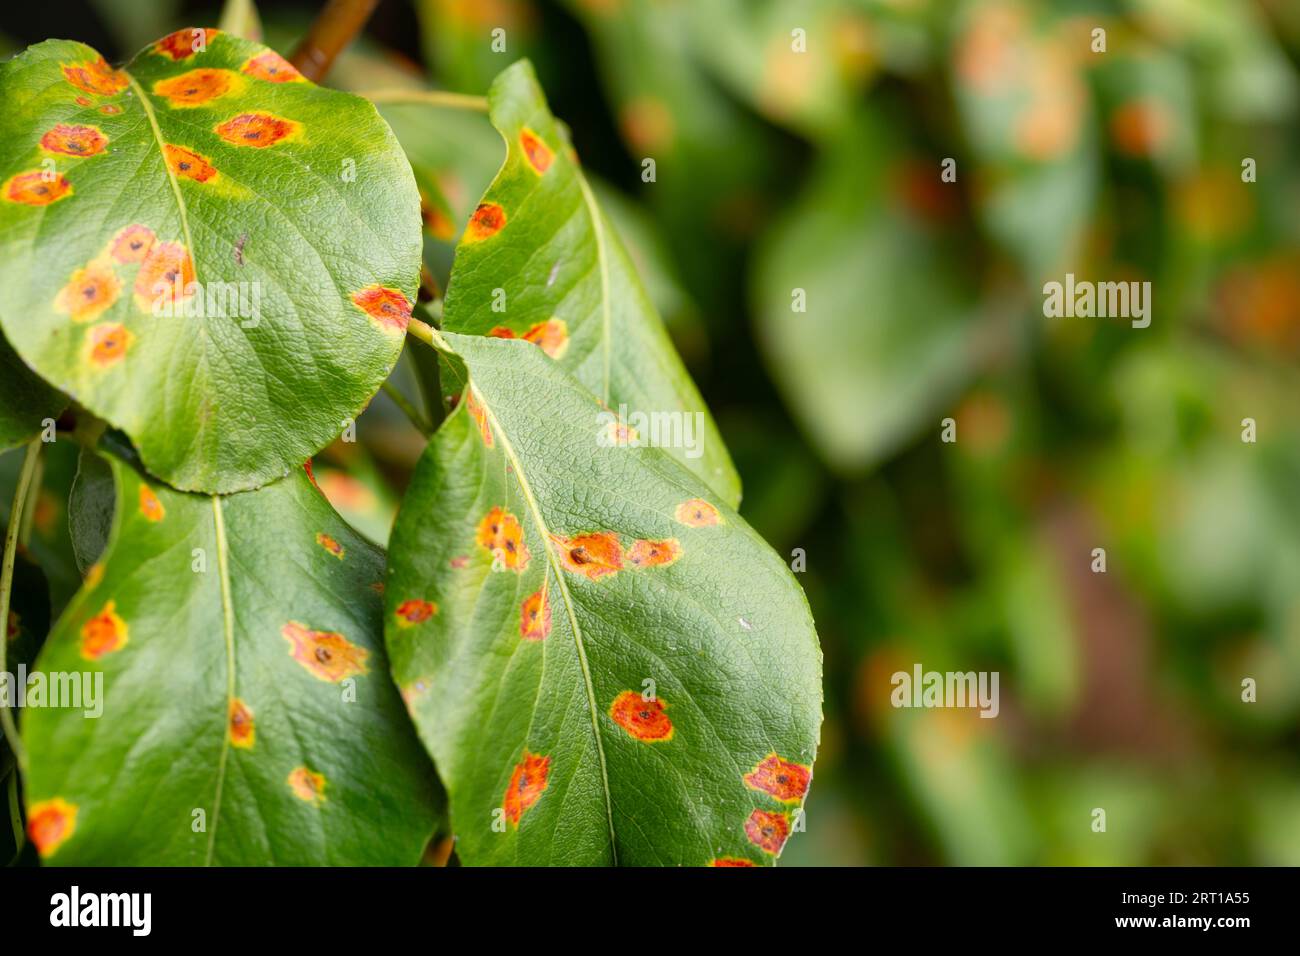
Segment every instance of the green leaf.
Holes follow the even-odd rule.
[[[668,452],[702,478],[729,505],[736,506],[740,495],[739,480],[710,414],[674,349],[631,261],[574,160],[568,142],[547,107],[531,65],[522,60],[501,73],[489,92],[490,118],[507,142],[507,160],[476,210],[458,248],[445,303],[444,327],[454,332],[529,338],[615,411],[625,405],[629,413],[682,413],[700,425],[697,447],[670,447]]]
[[[315,87],[266,48],[223,33],[183,30],[142,51],[123,71],[113,71],[92,48],[69,41],[46,41],[0,67],[0,92],[6,104],[0,129],[0,322],[16,351],[42,376],[130,436],[150,471],[179,488],[223,492],[256,487],[285,474],[335,437],[380,385],[402,349],[406,310],[415,293],[420,253],[418,199],[410,168],[375,107],[351,95]],[[154,287],[169,275],[185,280],[177,296]]]
[[[765,864],[775,859],[747,836],[747,821],[774,852],[797,825],[821,726],[820,650],[805,598],[785,563],[707,485],[659,449],[608,445],[610,419],[592,394],[528,343],[446,335],[472,377],[466,397],[433,438],[414,476],[394,529],[386,594],[386,635],[395,674],[449,793],[459,855],[466,864],[707,864],[720,857]]]
[[[116,484],[112,470],[105,459],[92,450],[83,449],[79,458],[77,471],[69,494],[68,509],[69,530],[73,552],[79,572],[84,576],[102,555],[111,532],[117,501]]]
[[[262,27],[259,14],[253,0],[225,0],[218,26],[221,31],[231,33],[244,39],[260,43],[262,39]]]
[[[0,450],[22,444],[34,437],[41,430],[44,419],[57,419],[67,404],[67,399],[36,376],[14,352],[5,337],[0,334]]]
[[[921,161],[897,147],[887,122],[863,120],[829,151],[804,193],[770,233],[751,273],[758,337],[771,372],[801,428],[830,465],[846,473],[864,469],[895,451],[926,421],[938,428],[939,413],[968,375],[975,357],[972,345],[977,331],[969,303],[977,299],[962,270],[951,266],[967,254],[952,243],[952,206],[937,180],[937,165],[919,172]],[[910,206],[912,188],[899,188],[921,176],[933,184],[929,198]]]
[[[144,479],[133,468],[112,457],[118,506],[107,552],[52,631],[37,664],[43,672],[89,673],[102,683],[102,717],[85,718],[82,709],[25,708],[22,735],[34,759],[25,785],[29,825],[48,862],[60,864],[248,865],[415,864],[433,828],[436,784],[389,677],[380,635],[382,553],[348,528],[301,471],[257,491],[218,498],[181,493]]]

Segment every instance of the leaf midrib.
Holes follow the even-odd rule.
[[[572,598],[567,587],[557,555],[552,544],[550,533],[523,469],[522,463],[491,408],[471,380],[469,386],[488,419],[493,430],[500,440],[503,453],[511,465],[534,523],[538,531],[562,596],[573,633],[583,679],[599,761],[609,830],[611,856],[614,866],[618,863],[617,842],[612,812],[612,802],[607,763],[599,723],[600,710],[597,704],[581,628],[578,623]]]

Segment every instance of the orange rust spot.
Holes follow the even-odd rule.
[[[766,811],[755,809],[743,825],[750,842],[772,856],[778,854],[789,836],[790,825],[787,815],[783,813]]]
[[[637,567],[651,567],[671,565],[682,555],[681,547],[676,538],[671,539],[655,540],[639,539],[633,542],[626,555],[628,562]]]
[[[402,628],[409,628],[424,622],[437,613],[438,607],[436,603],[421,599],[408,599],[399,604],[395,612],[398,626]]]
[[[97,660],[110,653],[116,652],[128,643],[128,628],[126,623],[115,611],[115,601],[109,600],[99,613],[87,620],[81,629],[81,656],[88,660]]]
[[[730,857],[717,858],[710,862],[709,866],[721,868],[732,867],[755,867],[756,864],[746,859]]]
[[[76,97],[74,102],[78,105],[84,107],[89,107],[92,105],[92,101],[86,97],[82,96]]]
[[[153,86],[154,94],[163,97],[174,107],[191,107],[201,105],[230,93],[237,75],[226,69],[201,68],[155,82]]]
[[[114,104],[105,104],[99,107],[99,112],[106,115],[113,115],[120,114],[122,111],[121,107]]]
[[[94,260],[85,267],[74,272],[66,285],[60,291],[54,300],[57,313],[70,315],[74,322],[87,322],[96,318],[113,305],[118,299],[121,289],[121,282],[109,264],[100,260]]]
[[[468,566],[469,560],[468,556],[454,556],[449,560],[449,564],[452,569],[462,569]]]
[[[713,505],[702,499],[695,498],[686,501],[677,506],[674,516],[679,523],[691,527],[700,527],[715,526],[721,523],[721,515]]]
[[[564,569],[594,581],[616,573],[623,568],[623,552],[617,535],[612,532],[594,532],[567,538],[552,534],[552,540],[559,549],[559,556]]]
[[[376,285],[372,285],[352,294],[351,299],[354,304],[374,320],[377,325],[384,330],[400,334],[404,333],[412,313],[412,306],[403,293],[396,289]]]
[[[1161,102],[1153,99],[1135,99],[1121,105],[1112,114],[1109,125],[1111,136],[1118,151],[1132,157],[1147,157],[1158,153],[1172,139],[1174,123],[1169,111]]]
[[[173,242],[155,243],[150,249],[137,273],[134,285],[134,296],[137,306],[144,311],[152,311],[155,304],[174,309],[194,294],[195,274],[192,259],[183,245]]]
[[[326,780],[323,774],[314,772],[303,766],[295,768],[288,776],[287,782],[294,795],[305,802],[317,805],[325,801],[324,791],[326,786]]]
[[[668,705],[659,699],[645,700],[637,692],[629,690],[621,693],[615,698],[609,710],[610,718],[635,739],[650,743],[671,741],[674,730],[672,723],[665,711]]]
[[[94,60],[79,63],[62,65],[62,72],[69,83],[85,92],[100,95],[115,95],[127,87],[128,79],[123,72],[112,69],[102,56]]]
[[[256,148],[264,148],[272,146],[298,133],[302,128],[297,122],[261,112],[253,112],[240,114],[216,126],[213,131],[224,140],[234,145]]]
[[[201,49],[205,49],[221,31],[211,28],[185,28],[171,33],[155,43],[153,49],[155,53],[166,56],[175,61],[189,58]]]
[[[549,169],[554,157],[553,151],[528,127],[523,127],[519,137],[520,144],[529,165],[539,175],[543,174]]]
[[[478,525],[475,539],[477,544],[493,555],[494,562],[498,562],[507,569],[517,572],[525,571],[530,559],[530,553],[524,539],[522,526],[514,515],[499,506],[491,509]]]
[[[664,102],[651,96],[627,101],[619,112],[619,124],[624,137],[632,147],[644,155],[670,148],[676,132],[673,114]]]
[[[79,157],[90,157],[103,152],[109,140],[97,127],[80,125],[57,124],[42,136],[39,145],[46,152]]]
[[[504,210],[499,204],[487,202],[479,204],[471,216],[462,239],[462,243],[474,243],[488,238],[499,232],[506,225],[506,215]]]
[[[515,766],[503,800],[503,807],[506,816],[512,825],[518,826],[523,813],[535,804],[547,787],[550,767],[550,757],[531,754],[525,749],[521,761]]]
[[[337,683],[346,678],[367,673],[366,661],[369,655],[367,650],[352,643],[339,633],[313,630],[294,620],[284,624],[281,632],[283,637],[290,642],[290,655],[319,680]]]
[[[61,174],[48,175],[43,171],[37,170],[17,174],[6,181],[3,187],[3,198],[8,201],[34,206],[45,206],[71,195],[73,191],[71,183]]]
[[[188,149],[170,144],[165,144],[162,148],[166,164],[174,175],[201,183],[205,183],[218,177],[218,173],[206,157]]]
[[[477,425],[482,439],[486,447],[491,448],[494,444],[494,438],[483,407],[477,400],[472,390],[467,393],[466,407],[469,413]]]
[[[94,326],[87,330],[87,341],[90,363],[99,368],[106,368],[123,359],[135,336],[120,323],[109,323]]]
[[[165,509],[161,501],[149,486],[141,484],[139,494],[139,506],[141,514],[150,522],[161,522],[165,516]]]
[[[131,224],[119,231],[111,242],[110,255],[116,261],[124,264],[144,261],[156,241],[156,237],[152,230],[142,224]]]
[[[784,760],[773,751],[750,772],[744,775],[745,784],[753,789],[765,792],[782,802],[789,803],[798,802],[807,794],[811,779],[811,767]]]
[[[255,738],[255,730],[254,713],[241,699],[235,698],[230,701],[228,718],[231,745],[239,748],[250,749],[254,746]]]
[[[541,641],[549,635],[551,627],[551,612],[545,582],[542,588],[527,597],[521,605],[520,623],[519,628],[521,636],[524,640]]]
[[[345,548],[333,537],[323,532],[318,532],[315,537],[316,543],[341,561],[345,555]]]
[[[515,332],[507,327],[503,326],[495,326],[489,332],[487,336],[505,339],[514,339],[518,338]]]
[[[535,324],[523,335],[524,339],[537,345],[552,359],[560,359],[568,349],[569,340],[567,325],[563,320],[553,318]]]
[[[33,802],[28,806],[27,823],[27,835],[42,858],[52,856],[58,849],[75,831],[78,807],[57,796],[53,799]]]
[[[251,58],[242,66],[241,72],[253,77],[275,83],[282,83],[299,81],[304,79],[297,69],[290,63],[274,51],[269,51]]]

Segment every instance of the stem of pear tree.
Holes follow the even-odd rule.
[[[309,80],[319,83],[330,70],[336,58],[360,31],[377,6],[378,0],[328,0],[306,35],[290,58],[290,62]]]
[[[487,97],[439,90],[415,90],[395,88],[385,88],[371,91],[361,91],[357,94],[375,103],[400,104],[417,104],[482,112],[486,113],[490,109]]]
[[[428,438],[432,431],[431,426],[408,399],[393,385],[389,381],[385,381],[381,387],[390,400],[403,412],[414,427]]]
[[[14,570],[19,539],[41,451],[42,440],[39,436],[27,445],[15,490],[6,530],[2,564],[0,564],[0,673],[6,673],[9,618]],[[19,737],[9,706],[0,706],[0,729],[7,740],[20,769],[25,772],[27,767],[27,754]]]

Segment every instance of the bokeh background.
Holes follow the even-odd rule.
[[[805,824],[783,855],[783,864],[1300,864],[1300,47],[1300,5],[1290,0],[984,0],[386,0],[328,81],[353,90],[433,87],[482,95],[507,63],[528,56],[715,415],[745,480],[744,516],[783,554],[807,557],[802,575],[825,651],[826,724]],[[444,288],[457,235],[504,155],[484,115],[424,106],[385,106],[426,195],[427,265]],[[87,41],[118,62],[173,28],[217,24],[222,5],[160,0],[51,0],[0,11],[0,55],[52,35]],[[316,460],[321,487],[361,531],[383,543],[421,441],[383,395],[360,421],[358,445],[335,445]],[[891,708],[889,675],[921,663],[927,670],[999,671],[1002,713]],[[1043,318],[1042,284],[1070,273],[1084,280],[1152,282],[1153,322]],[[67,441],[51,448],[30,543],[59,606],[78,584],[62,525],[76,452]],[[289,54],[317,5],[259,2],[266,42]],[[399,365],[395,384],[415,396],[411,370]],[[17,470],[13,453],[0,459],[0,486]],[[943,418],[956,421],[957,442],[940,441]],[[956,160],[956,183],[940,181],[943,159]],[[1256,420],[1257,442],[1242,442],[1242,419]],[[1093,548],[1105,548],[1107,572],[1093,573]],[[494,28],[505,29],[506,53],[490,49]],[[1106,30],[1106,53],[1092,52],[1094,28]],[[1256,681],[1257,701],[1242,701],[1242,679]],[[1242,182],[1243,159],[1255,160],[1257,182]],[[1094,808],[1106,810],[1106,833],[1093,832]],[[792,311],[792,290],[805,290],[806,312]],[[655,159],[655,182],[642,181],[643,159]]]

